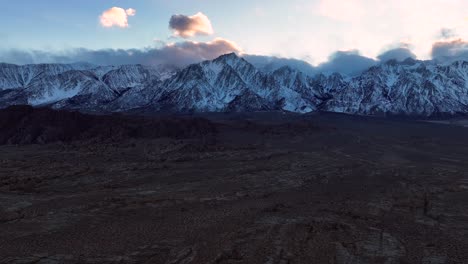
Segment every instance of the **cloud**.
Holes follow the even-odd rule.
[[[200,12],[192,16],[180,15],[173,15],[170,19],[169,24],[169,28],[173,31],[175,36],[179,36],[185,38],[193,37],[199,35],[212,35],[214,32],[210,21],[208,17]]]
[[[112,65],[135,64],[151,65],[166,64],[180,67],[205,60],[210,60],[227,53],[236,52],[242,52],[241,48],[234,42],[222,38],[218,38],[208,42],[200,42],[188,41],[177,43],[167,44],[159,48],[135,49],[113,49],[91,50],[83,48],[74,49],[62,52],[31,51],[13,50],[0,52],[0,60],[4,62],[19,64],[44,63],[62,63],[87,62],[98,65]]]
[[[327,54],[337,49],[347,49],[355,47],[368,56],[377,56],[380,50],[380,45],[390,43],[404,39],[411,41],[413,47],[412,51],[416,53],[420,58],[429,59],[432,45],[436,36],[445,39],[454,37],[455,31],[457,36],[468,39],[468,26],[467,19],[468,1],[464,0],[388,0],[384,1],[368,0],[321,0],[311,1],[301,0],[304,4],[304,10],[321,20],[317,24],[309,26],[314,33],[314,38],[309,37],[310,47],[316,47],[320,45],[325,45],[320,53]],[[314,43],[316,38],[327,38],[326,44]],[[441,28],[445,28],[444,32],[440,32]]]
[[[314,67],[310,64],[305,61],[296,59],[288,58],[282,58],[273,56],[253,55],[243,55],[243,58],[258,68],[264,71],[269,72],[276,70],[284,66],[287,66],[291,68],[302,72],[307,74],[312,75],[316,73]]]
[[[245,59],[260,69],[267,71],[273,71],[284,66],[287,66],[313,76],[318,73],[332,73],[337,72],[344,75],[353,76],[357,75],[380,63],[393,59],[400,61],[410,58],[416,59],[416,55],[410,50],[408,44],[401,43],[398,48],[391,49],[381,54],[375,59],[361,55],[359,51],[355,50],[345,51],[338,51],[329,56],[327,61],[318,65],[315,67],[305,61],[294,59],[281,58],[273,56],[250,55],[243,55]]]
[[[217,58],[221,55],[234,52],[239,53],[243,50],[235,43],[231,41],[221,38],[217,38],[212,41],[208,42],[201,42],[187,41],[179,43],[174,44],[170,44],[161,49],[167,57],[167,61],[175,60],[181,62],[182,64],[186,64],[204,60],[209,60]]]
[[[132,8],[128,8],[130,9],[125,10],[127,15],[130,16],[135,16],[136,14],[136,10]]]
[[[367,70],[371,67],[393,59],[400,61],[402,61],[408,58],[416,59],[416,55],[409,49],[408,45],[402,43],[399,47],[389,50],[378,55],[376,59],[371,58],[361,55],[358,50],[342,51],[338,51],[329,56],[328,61],[320,64],[315,68],[316,72],[329,73],[336,72],[350,76],[355,76]]]
[[[440,62],[448,62],[456,60],[468,60],[468,42],[461,39],[455,39],[457,40],[444,41],[440,41],[433,44],[431,54],[433,59]]]
[[[382,53],[375,59],[364,56],[357,50],[339,51],[332,54],[327,61],[314,67],[308,63],[301,60],[259,55],[248,55],[234,42],[220,38],[207,42],[186,41],[174,43],[156,42],[157,47],[142,49],[111,49],[93,50],[82,48],[68,50],[60,52],[14,50],[0,51],[0,62],[20,64],[43,63],[62,63],[87,62],[98,65],[115,65],[132,64],[155,65],[163,64],[181,67],[205,60],[210,60],[224,54],[234,52],[243,54],[244,58],[261,69],[271,71],[284,66],[288,66],[310,75],[321,73],[332,73],[336,72],[350,76],[355,76],[374,66],[392,59],[400,61],[410,58],[416,58],[407,44],[401,44],[396,48],[388,50]],[[461,39],[447,41],[440,41],[433,44],[432,56],[436,61],[441,62],[463,59],[468,60],[468,42]]]
[[[367,57],[363,56],[356,50],[350,51],[340,51],[336,52],[330,56],[328,61],[317,66],[317,71],[320,72],[329,73],[338,72],[347,75],[352,76],[357,75],[377,64],[377,61]]]
[[[385,62],[394,59],[398,61],[403,61],[408,58],[416,59],[416,55],[408,48],[406,47],[400,47],[398,48],[392,49],[385,52],[381,54],[377,57],[381,62]]]
[[[447,28],[443,28],[440,30],[439,37],[440,38],[445,40],[450,39],[456,37],[457,35],[454,29]]]
[[[136,14],[136,10],[132,8],[126,9],[126,10],[122,8],[118,7],[113,7],[103,12],[100,16],[100,22],[101,26],[108,28],[112,27],[116,27],[125,28],[129,27],[128,21],[128,17],[131,16],[135,16]]]

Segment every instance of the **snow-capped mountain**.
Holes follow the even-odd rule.
[[[378,114],[385,113],[429,116],[444,113],[468,113],[468,61],[455,62],[450,65],[438,65],[431,62],[425,62],[408,59],[403,62],[389,61],[383,64],[371,68],[360,76],[351,80],[346,87],[334,93],[332,98],[326,102],[324,109],[337,112],[360,114]]]
[[[26,65],[21,66],[10,64],[0,64],[0,107],[16,104],[47,105],[51,105],[56,108],[66,108],[92,110],[100,110],[107,109],[109,104],[131,90],[141,89],[142,86],[149,87],[162,80],[169,78],[174,72],[174,68],[144,66],[140,65],[106,66],[100,66],[84,63],[74,64],[48,64]]]
[[[278,109],[296,112],[309,112],[315,109],[312,89],[307,85],[307,77],[301,73],[288,68],[282,69],[269,74],[260,71],[245,60],[232,53],[220,57],[212,61],[207,61],[189,66],[178,73],[172,78],[167,80],[161,85],[162,93],[159,99],[153,102],[156,108],[169,109],[176,111],[225,111],[233,108],[233,103],[238,111],[249,110]],[[250,102],[256,97],[259,101],[259,109],[249,104],[241,105],[240,102]],[[307,93],[302,93],[300,89],[307,90]]]
[[[336,74],[311,76],[288,66],[279,67],[271,72],[257,68],[243,58],[233,53],[221,56],[214,60],[191,65],[179,70],[160,66],[156,67],[137,65],[109,66],[96,66],[84,63],[76,64],[45,64],[20,66],[9,64],[0,64],[0,107],[16,104],[49,105],[55,108],[101,111],[125,111],[135,109],[150,109],[154,111],[257,111],[280,110],[302,113],[317,111],[326,111],[356,114],[399,114],[428,116],[442,114],[468,113],[468,61],[460,61],[444,65],[429,61],[418,61],[410,59],[400,62],[393,60],[372,67],[360,75],[353,78]]]
[[[0,63],[0,89],[25,88],[34,80],[46,77],[47,76],[52,76],[60,74],[67,71],[74,70],[85,70],[94,67],[93,65],[85,63],[67,64],[46,64],[26,65],[20,66],[12,64]]]

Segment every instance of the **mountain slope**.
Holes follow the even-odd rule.
[[[172,75],[175,70],[171,69],[138,65],[108,66],[97,66],[80,62],[79,64],[44,64],[19,66],[10,64],[0,64],[0,106],[4,107],[16,104],[45,105],[51,105],[55,108],[63,108],[83,110],[105,110],[110,103],[119,98],[129,90],[143,86],[148,87]],[[136,102],[129,107],[139,106],[140,102]]]
[[[314,111],[326,111],[366,115],[396,114],[425,116],[448,114],[468,113],[468,62],[462,61],[442,65],[431,61],[418,61],[410,59],[400,62],[393,60],[372,67],[357,77],[352,78],[338,74],[311,76],[288,66],[279,67],[271,71],[260,70],[243,58],[233,53],[221,56],[214,60],[191,65],[179,70],[163,67],[153,67],[138,65],[108,66],[96,66],[88,64],[45,64],[20,66],[9,64],[0,64],[0,108],[15,104],[50,105],[55,108],[73,109],[91,111],[125,111],[144,108],[154,111],[169,111],[178,112],[207,111],[211,112],[228,111],[257,111],[280,110],[302,113]]]
[[[418,61],[410,60],[400,63],[392,61],[373,67],[358,77],[351,80],[345,88],[335,94],[331,100],[327,101],[325,109],[329,111],[357,114],[380,114],[384,113],[427,116],[448,113],[466,113],[468,109],[468,62],[456,62],[447,66],[442,66]]]

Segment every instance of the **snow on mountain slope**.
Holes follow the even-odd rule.
[[[108,87],[117,92],[121,93],[131,88],[147,83],[151,83],[160,79],[160,74],[156,71],[151,68],[140,65],[123,65],[106,73],[102,78],[103,82],[108,85]]]
[[[468,71],[467,62],[456,62],[447,66],[432,65],[410,59],[400,63],[392,61],[371,68],[360,76],[352,79],[347,87],[335,94],[332,99],[327,102],[325,109],[329,111],[357,114],[381,114],[385,113],[429,116],[444,113],[466,113],[468,109],[468,94],[467,77]]]
[[[223,70],[216,67],[216,65],[206,65],[196,64],[188,67],[177,74],[172,78],[165,81],[162,86],[164,90],[156,104],[162,109],[180,111],[190,111],[194,110],[203,111],[220,111],[224,105],[226,100],[231,96],[237,95],[235,90],[231,90],[234,86],[212,86],[216,82],[221,83],[218,77]],[[244,86],[244,84],[237,79],[239,86]],[[236,77],[228,74],[227,74],[226,78]]]
[[[24,73],[20,66],[9,64],[2,63],[0,66],[0,89],[4,90],[9,89],[13,89],[23,87],[28,84],[33,77],[31,73]]]
[[[26,65],[0,64],[0,90],[6,90],[17,89],[22,91],[19,94],[27,99],[18,101],[35,105],[54,104],[54,107],[60,107],[67,108],[71,102],[75,108],[79,109],[79,100],[66,100],[73,97],[85,95],[93,100],[98,104],[107,103],[119,97],[129,89],[139,86],[153,83],[170,76],[171,70],[160,67],[149,67],[138,65],[110,66],[97,66],[86,63],[76,63],[72,64],[48,64]],[[11,105],[6,97],[0,99],[1,106],[6,106]],[[13,92],[4,92],[4,96],[12,96]],[[98,108],[106,108],[100,104]],[[86,103],[90,108],[93,105]],[[57,103],[63,100],[67,102]]]
[[[37,78],[31,82],[25,90],[28,95],[28,100],[31,105],[37,105],[56,102],[64,99],[73,97],[82,94],[100,94],[101,96],[105,95],[109,100],[115,96],[106,84],[102,82],[90,71],[83,71],[71,70],[56,75],[52,75],[41,78]]]
[[[277,101],[283,101],[283,109],[288,111],[305,113],[306,112],[310,112],[316,110],[316,106],[319,102],[316,96],[317,91],[310,84],[310,77],[305,75],[301,72],[294,70],[287,66],[285,66],[273,72],[272,74],[274,81],[278,87],[274,92],[274,96]]]
[[[85,70],[96,66],[89,64],[80,63],[72,64],[36,64],[17,66],[19,65],[8,64],[2,63],[0,66],[0,89],[25,88],[31,83],[34,79],[43,78],[47,76],[52,76],[60,74],[67,71],[74,70]]]
[[[154,67],[138,65],[110,66],[96,66],[83,63],[66,65],[62,64],[47,64],[18,66],[10,64],[0,64],[0,107],[16,104],[28,103],[35,105],[51,104],[54,108],[66,108],[97,111],[124,111],[146,107],[155,111],[251,111],[282,110],[303,113],[314,111],[327,111],[367,115],[397,114],[427,116],[443,114],[468,113],[468,61],[458,61],[448,64],[438,64],[433,61],[420,61],[409,59],[400,62],[393,60],[371,67],[360,75],[353,78],[343,76],[337,73],[333,74],[311,76],[287,65],[268,72],[258,69],[243,58],[231,53],[212,60],[190,65],[180,70],[160,66]]]
[[[151,104],[152,102],[160,97],[163,91],[161,87],[161,81],[157,80],[150,84],[136,86],[129,90],[122,96],[117,97],[113,101],[104,106],[107,111],[120,112],[138,108],[146,107],[146,106]]]
[[[302,94],[296,91],[297,86],[306,86],[303,91],[313,89],[307,86],[307,78],[302,73],[294,71],[298,78],[288,81],[284,78],[293,78],[289,76],[282,76],[279,71],[274,74],[266,74],[257,70],[252,64],[232,53],[221,56],[213,61],[207,61],[189,66],[161,85],[165,91],[155,104],[164,109],[169,109],[179,111],[221,111],[232,108],[234,104],[236,109],[255,109],[262,110],[266,108],[278,108],[290,111],[301,112],[309,112],[314,110],[315,106],[306,98],[306,94]],[[252,102],[253,98],[261,98],[261,103],[243,106],[238,104]],[[286,71],[294,72],[290,69]],[[235,99],[235,103],[231,104]]]

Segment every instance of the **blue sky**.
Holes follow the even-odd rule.
[[[390,49],[401,47],[408,48],[421,59],[430,59],[434,43],[442,41],[461,41],[461,47],[465,49],[468,36],[468,0],[462,0],[328,0],[242,0],[232,1],[210,0],[122,0],[115,1],[95,0],[66,1],[62,0],[1,0],[3,13],[0,17],[0,51],[6,52],[10,50],[38,50],[50,52],[60,52],[77,48],[83,48],[92,50],[107,49],[137,49],[150,48],[189,41],[195,42],[209,42],[216,38],[222,38],[236,44],[243,52],[251,54],[272,55],[302,59],[314,64],[326,61],[328,57],[336,51],[347,51],[358,50],[362,55],[373,58]],[[173,32],[168,27],[170,17],[176,14],[191,16],[199,12],[209,18],[215,34],[182,38],[173,36]],[[136,15],[128,17],[128,27],[102,27],[99,16],[112,7],[136,9]],[[441,36],[442,29],[449,33]]]
[[[132,0],[116,1],[107,1],[85,0],[76,1],[48,0],[41,1],[33,0],[17,0],[13,1],[5,0],[3,4],[5,13],[0,18],[0,23],[7,26],[0,29],[2,37],[6,37],[7,42],[1,41],[0,47],[51,48],[83,47],[96,49],[101,48],[128,48],[145,47],[153,44],[153,39],[168,40],[172,33],[168,28],[168,21],[173,14],[183,14],[190,15],[200,12],[206,13],[216,26],[216,35],[230,37],[238,36],[241,41],[242,38],[239,25],[241,21],[245,24],[255,22],[254,11],[249,9],[249,1],[244,0],[234,2],[206,0],[200,1],[196,4],[187,4],[188,1],[158,0],[150,1],[146,0],[136,1]],[[124,29],[115,28],[111,29],[102,28],[99,24],[99,15],[105,10],[114,6],[125,8],[133,8],[137,11],[137,15],[131,18],[130,28]],[[265,5],[269,1],[258,1],[259,5]],[[198,1],[190,1],[194,3]]]

